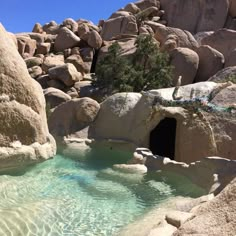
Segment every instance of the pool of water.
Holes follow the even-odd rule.
[[[23,236],[59,236],[63,235],[78,236],[92,236],[99,235],[110,236],[114,235],[124,226],[132,222],[142,215],[165,201],[169,198],[175,196],[186,196],[197,197],[204,194],[203,190],[191,184],[188,180],[184,178],[153,173],[144,176],[136,174],[127,174],[112,170],[113,163],[124,163],[129,156],[123,153],[106,152],[108,150],[98,150],[94,149],[85,155],[78,154],[78,160],[58,155],[54,158],[43,163],[35,165],[22,171],[0,176],[0,235]]]

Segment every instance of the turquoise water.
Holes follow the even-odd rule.
[[[112,236],[124,226],[132,222],[140,216],[164,201],[173,196],[186,196],[197,197],[203,194],[202,190],[190,184],[187,179],[178,177],[157,175],[152,173],[148,175],[127,174],[112,170],[112,164],[117,163],[124,163],[129,156],[121,153],[108,153],[103,150],[93,150],[85,156],[78,156],[78,160],[71,159],[58,155],[53,159],[31,167],[20,172],[0,176],[0,235],[23,236],[57,236],[62,235],[75,236],[90,236],[101,235]]]

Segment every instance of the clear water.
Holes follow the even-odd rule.
[[[28,236],[34,235],[41,236],[57,236],[62,235],[75,236],[90,236],[101,235],[112,236],[124,226],[132,222],[140,216],[158,205],[170,197],[181,195],[195,197],[203,194],[202,190],[189,183],[187,179],[174,176],[151,174],[143,176],[136,174],[126,174],[116,171],[111,168],[114,163],[123,163],[129,157],[123,153],[106,152],[108,150],[98,150],[94,149],[85,156],[78,156],[78,160],[74,160],[58,155],[55,158],[22,171],[0,176],[0,235],[19,236],[17,235]]]

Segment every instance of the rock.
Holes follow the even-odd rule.
[[[74,65],[78,72],[80,72],[83,76],[85,73],[89,73],[90,72],[90,68],[88,69],[85,64],[80,55],[76,54],[74,55],[72,55],[68,57],[65,61],[66,63],[70,63]]]
[[[213,31],[206,31],[204,32],[198,32],[198,33],[194,35],[194,37],[200,46],[201,44],[202,46],[202,42],[201,42],[203,38],[204,38],[213,34],[215,32]]]
[[[234,102],[236,95],[236,84],[232,84],[232,85],[224,89],[217,94],[212,101],[212,103],[217,105],[218,106],[226,107],[232,105]]]
[[[201,205],[196,211],[195,214],[196,216],[191,220],[185,223],[173,234],[174,236],[189,235],[193,234],[198,235],[207,235],[211,236],[216,235],[234,235],[236,231],[236,224],[235,220],[236,208],[236,179],[234,179],[222,192],[211,201]]]
[[[117,164],[113,165],[114,166],[112,167],[116,170],[127,173],[136,173],[143,174],[147,173],[147,167],[145,165],[139,164]]]
[[[37,76],[36,80],[41,86],[44,90],[45,89],[49,87],[47,82],[49,81],[47,80],[51,80],[50,79],[48,75],[42,75],[38,77]]]
[[[202,39],[202,45],[208,45],[222,53],[224,55],[226,62],[231,52],[235,49],[236,45],[235,43],[236,41],[236,31],[225,29],[220,29],[209,36]],[[223,42],[225,43],[222,43]]]
[[[18,48],[18,50],[20,54],[23,58],[32,57],[34,55],[36,48],[36,41],[31,39],[30,37],[22,36],[17,36]]]
[[[93,49],[89,47],[84,47],[86,48],[81,48],[80,51],[79,51],[82,58],[84,62],[91,62],[93,61],[93,57],[95,52],[94,49]],[[74,54],[73,51],[72,49],[72,54]]]
[[[33,28],[32,32],[37,33],[43,34],[41,33],[43,33],[43,29],[41,24],[40,23],[36,23]]]
[[[64,64],[66,65],[57,66],[49,69],[48,72],[50,79],[55,79],[59,80],[65,84],[67,86],[73,86],[75,82],[79,81],[83,78],[82,77],[81,73],[77,71],[74,65],[69,63]]]
[[[68,28],[64,27],[60,29],[57,37],[56,38],[54,46],[54,50],[57,52],[63,52],[65,49],[70,48],[77,46],[78,46],[79,42],[80,42],[80,38],[77,36],[71,31]]]
[[[63,26],[67,28],[73,32],[73,33],[77,32],[78,28],[78,25],[76,21],[71,18],[69,18],[65,19],[62,23],[62,27]]]
[[[57,66],[63,65],[65,64],[64,61],[64,56],[62,55],[55,55],[51,54],[51,55],[45,57],[43,62],[42,67],[43,71],[47,73],[49,69],[54,67]]]
[[[139,12],[140,10],[134,3],[130,3],[128,4],[124,7],[124,11],[131,12],[129,13],[135,14]]]
[[[166,216],[166,219],[167,223],[168,223],[178,228],[184,223],[194,217],[195,216],[191,213],[178,211],[171,211],[173,212],[169,212]]]
[[[230,53],[228,58],[227,59],[225,63],[225,67],[229,67],[236,66],[236,49],[232,50],[234,51],[230,51],[232,52]]]
[[[160,8],[160,1],[156,0],[142,0],[140,1],[139,1],[135,3],[134,3],[140,10],[144,10],[151,7],[155,7]]]
[[[55,88],[60,90],[65,91],[67,87],[66,86],[64,83],[59,80],[50,79],[49,75],[48,78],[49,76],[49,80],[47,80],[47,87],[50,87]]]
[[[172,236],[174,232],[175,232],[177,228],[172,225],[165,223],[163,223],[156,228],[152,229],[148,235],[149,236]]]
[[[43,72],[40,66],[34,66],[30,68],[29,67],[28,71],[30,75],[32,78],[36,78],[40,76],[40,74],[41,76]]]
[[[51,48],[51,43],[40,43],[42,44],[38,44],[37,47],[36,53],[38,54],[42,54],[45,55],[49,53]]]
[[[229,3],[229,15],[230,13],[231,17],[235,18],[233,17],[236,17],[236,2],[234,0],[230,0]]]
[[[137,19],[133,16],[121,16],[119,17],[105,21],[101,32],[101,36],[103,40],[110,40],[114,37],[124,34],[133,35],[137,35],[138,31],[136,20]]]
[[[199,57],[199,64],[198,71],[196,77],[195,82],[206,81],[212,76],[214,75],[224,67],[224,57],[221,53],[214,49],[209,46],[205,45],[206,46],[200,46],[196,51]]]
[[[48,34],[57,35],[59,33],[60,27],[55,21],[50,21],[52,22],[46,23],[43,27],[43,31],[44,31]]]
[[[89,33],[88,40],[88,42],[87,40],[89,46],[96,49],[96,50],[100,48],[101,47],[103,42],[101,37],[99,33],[97,31],[93,30]]]
[[[54,108],[61,104],[70,100],[71,100],[71,97],[62,91],[58,89],[50,87],[44,90],[44,94],[46,101],[47,104],[49,104],[50,109]]]
[[[174,68],[173,71],[174,77],[173,75],[174,80],[174,84],[176,84],[178,80],[179,76],[182,76],[182,83],[180,84],[184,85],[193,83],[195,77],[198,69],[199,59],[197,53],[187,48],[177,48],[173,50],[172,51],[170,55],[171,63],[171,64]]]
[[[186,2],[185,0],[161,0],[161,7],[166,12],[163,19],[167,21],[169,27],[174,27],[189,31],[195,33],[205,31],[215,31],[221,28],[223,28],[227,17],[229,4],[227,0],[211,1],[191,0]],[[194,12],[191,10],[194,9]]]
[[[190,32],[175,28],[167,27],[161,24],[155,22],[147,21],[148,22],[144,22],[151,27],[155,33],[154,37],[160,42],[161,49],[164,51],[170,51],[178,47],[185,47],[194,50],[198,47],[198,44]]]
[[[56,148],[54,140],[50,136],[47,125],[45,109],[45,102],[41,87],[37,82],[30,78],[25,63],[17,51],[14,43],[1,24],[0,26],[0,55],[0,79],[2,86],[0,86],[0,147],[0,157],[1,169],[6,169],[13,168],[47,159],[55,155]],[[14,147],[14,143],[18,143],[17,147]]]
[[[77,32],[79,37],[86,41],[88,40],[88,35],[90,31],[89,27],[86,23],[82,23],[82,22],[78,24],[78,28]]]
[[[100,106],[96,101],[91,99],[92,98],[77,98],[79,99],[74,99],[66,102],[57,107],[51,115],[49,121],[49,129],[51,133],[55,136],[57,136],[61,137],[74,134],[79,131],[83,129],[87,126],[93,122],[97,115],[100,108]]]
[[[112,14],[109,18],[110,19],[116,18],[121,16],[126,17],[127,17],[131,15],[129,12],[121,10],[118,11]]]
[[[223,69],[218,72],[213,76],[210,79],[209,77],[209,81],[217,82],[218,83],[222,83],[228,81],[231,76],[235,76],[236,72],[236,66],[231,66],[233,67],[227,67]]]
[[[25,58],[25,62],[27,66],[27,68],[30,68],[34,66],[38,66],[42,65],[43,61],[44,60],[38,57],[31,57],[26,59]]]

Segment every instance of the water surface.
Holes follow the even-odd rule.
[[[120,228],[132,222],[142,215],[165,201],[169,198],[175,196],[186,196],[197,197],[204,193],[201,189],[193,185],[185,178],[164,175],[153,173],[144,176],[136,174],[126,174],[116,171],[111,168],[114,163],[124,163],[129,156],[119,152],[116,153],[105,150],[94,149],[85,156],[78,156],[78,160],[73,160],[63,156],[57,155],[55,158],[22,171],[0,176],[0,235],[23,236],[59,236],[63,235],[78,236],[111,236],[120,230]]]

